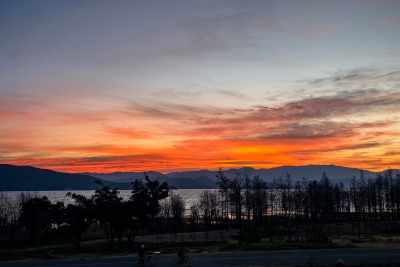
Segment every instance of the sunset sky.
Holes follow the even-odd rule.
[[[30,165],[70,172],[100,172],[156,170],[164,172],[193,169],[211,169],[250,166],[258,169],[284,165],[333,164],[377,170],[400,167],[400,0],[264,0],[100,1],[51,0],[13,1],[0,0],[0,163]]]

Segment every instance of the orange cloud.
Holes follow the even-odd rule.
[[[152,137],[152,135],[151,133],[146,131],[129,128],[112,128],[108,129],[108,132],[118,138],[119,137],[131,139],[148,139]]]
[[[395,90],[365,90],[339,92],[326,96],[310,97],[273,106],[253,106],[246,109],[224,108],[168,103],[115,103],[111,106],[81,107],[58,104],[54,106],[26,101],[19,105],[15,101],[7,102],[7,109],[0,107],[0,162],[5,163],[32,165],[64,171],[79,172],[94,171],[98,172],[155,170],[164,171],[205,168],[234,167],[242,165],[257,167],[271,167],[281,165],[324,164],[338,164],[377,170],[389,167],[399,167],[399,115],[400,93]],[[349,83],[355,80],[374,81],[379,78],[392,83],[400,73],[396,72],[371,76],[364,73],[355,72],[350,74],[313,81],[312,85],[330,83]],[[8,111],[12,102],[16,105],[14,111]]]

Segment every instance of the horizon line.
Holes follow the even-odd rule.
[[[22,164],[0,163],[0,165],[6,165],[18,167],[28,167],[52,171],[61,173],[80,174],[103,174],[126,173],[144,173],[157,172],[163,174],[163,175],[172,173],[176,173],[196,171],[216,171],[220,170],[225,171],[242,169],[267,170],[275,169],[279,168],[302,167],[308,167],[312,166],[321,167],[336,167],[352,169],[356,169],[362,171],[367,171],[373,173],[380,173],[391,170],[400,170],[400,168],[395,168],[389,167],[380,169],[380,170],[356,167],[354,166],[350,166],[334,164],[315,164],[293,165],[277,165],[273,167],[261,167],[259,168],[245,165],[236,167],[230,167],[222,168],[224,167],[212,168],[192,168],[171,170],[167,171],[157,170],[145,170],[141,171],[135,170],[126,170],[106,172],[87,171],[83,172],[75,171],[66,171],[33,164],[33,165]]]

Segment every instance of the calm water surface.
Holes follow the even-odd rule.
[[[31,197],[42,196],[47,196],[51,202],[63,202],[66,204],[73,203],[72,199],[66,196],[67,193],[70,192],[83,195],[89,197],[94,194],[94,190],[80,190],[72,191],[67,191],[5,191],[0,193],[13,203],[18,203],[19,199],[21,198],[21,194]],[[200,194],[204,191],[216,191],[216,189],[176,189],[172,192],[179,195],[183,198],[187,210],[195,202],[200,199]],[[128,199],[130,196],[131,190],[120,190],[120,196],[124,199]]]

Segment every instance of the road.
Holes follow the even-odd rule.
[[[338,258],[343,259],[346,264],[357,265],[363,263],[373,264],[378,263],[400,263],[400,249],[384,249],[346,248],[348,249],[292,250],[271,251],[263,252],[236,252],[201,254],[192,255],[192,266],[220,267],[221,266],[238,267],[279,266],[283,265],[290,266],[296,266],[306,264],[312,262],[315,264],[334,264]],[[102,267],[130,267],[137,266],[136,261],[136,256],[119,256],[83,258],[75,258],[48,260],[31,260],[0,262],[0,267]],[[168,267],[177,266],[176,262],[177,260],[176,255],[157,255],[152,257],[153,264],[148,266],[164,266]]]

